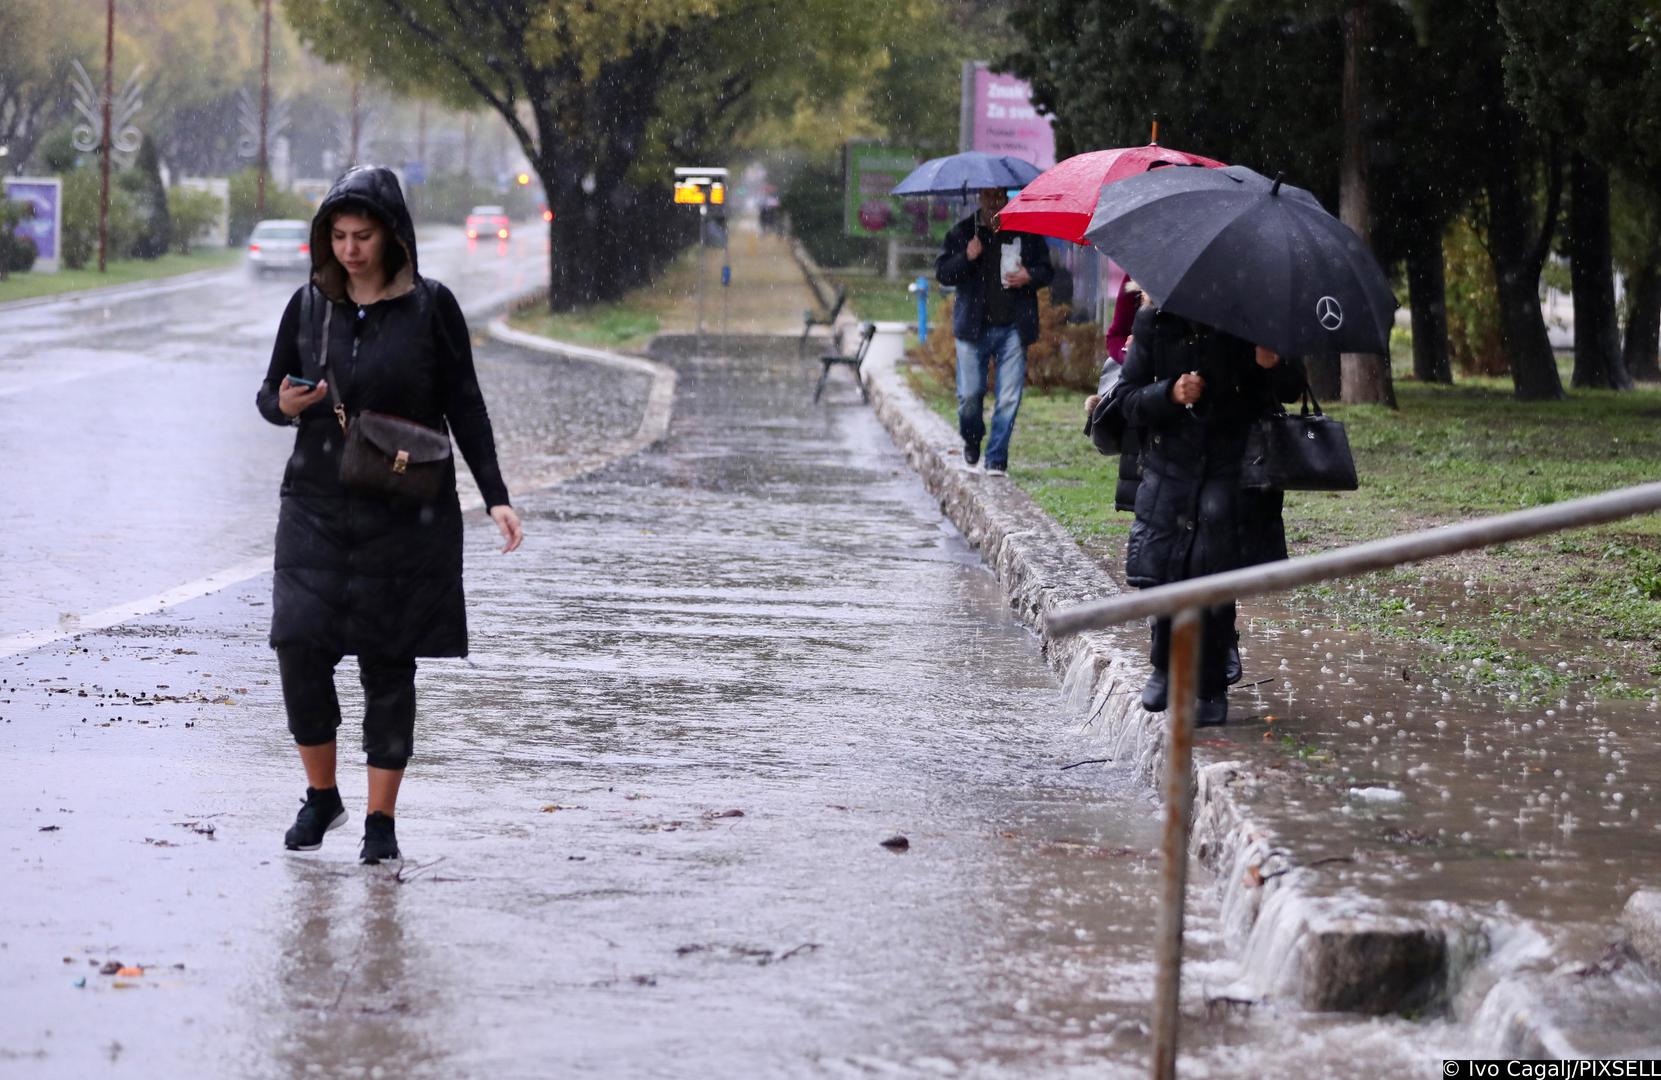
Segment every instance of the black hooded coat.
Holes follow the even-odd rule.
[[[311,226],[312,280],[295,293],[282,317],[270,364],[255,400],[262,415],[274,424],[299,426],[284,477],[276,539],[271,646],[303,645],[334,654],[395,658],[467,655],[468,640],[462,580],[462,523],[451,458],[445,494],[432,503],[394,502],[347,492],[339,482],[339,464],[344,438],[327,397],[292,422],[278,410],[278,390],[285,375],[321,380],[320,349],[325,311],[332,304],[328,362],[349,417],[367,409],[399,416],[452,433],[489,507],[508,504],[486,406],[476,378],[467,328],[456,298],[445,286],[419,275],[414,227],[395,175],[385,168],[359,167],[340,177],[321,203]],[[394,275],[384,298],[361,308],[346,294],[347,272],[333,256],[330,232],[333,216],[340,210],[371,214],[391,231],[385,254]],[[303,303],[307,289],[315,289],[312,304]],[[310,326],[301,316],[310,307]]]
[[[1305,384],[1301,362],[1291,357],[1269,370],[1256,365],[1252,344],[1146,306],[1136,315],[1132,341],[1121,376],[1127,386],[1122,408],[1127,422],[1141,432],[1141,478],[1134,497],[1135,518],[1127,545],[1126,581],[1134,587],[1149,587],[1287,558],[1281,493],[1246,490],[1240,485],[1248,429],[1255,419],[1300,396]],[[1198,372],[1205,378],[1205,393],[1191,410],[1175,403],[1170,396],[1176,380],[1186,372]]]

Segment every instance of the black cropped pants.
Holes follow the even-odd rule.
[[[360,681],[366,697],[362,744],[370,767],[394,770],[404,769],[412,753],[416,707],[414,681],[417,666],[413,658],[398,659],[359,657]],[[318,746],[333,743],[342,720],[333,673],[342,656],[304,646],[281,646],[276,649],[289,730],[299,746]]]
[[[1214,698],[1227,693],[1226,673],[1229,649],[1239,640],[1235,627],[1237,607],[1233,601],[1201,610],[1200,653],[1197,693],[1200,698]],[[1152,620],[1152,639],[1149,658],[1152,667],[1159,671],[1168,671],[1172,622],[1168,616]]]

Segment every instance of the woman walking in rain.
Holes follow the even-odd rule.
[[[1240,484],[1248,430],[1255,419],[1300,396],[1305,382],[1300,364],[1215,329],[1145,306],[1137,313],[1122,376],[1126,384],[1123,411],[1127,423],[1141,430],[1141,480],[1135,496],[1135,519],[1127,546],[1126,582],[1137,587],[1149,587],[1287,558],[1281,492],[1247,490]],[[1197,724],[1213,725],[1227,722],[1227,686],[1241,679],[1235,606],[1233,602],[1207,609],[1202,619]],[[1150,656],[1153,671],[1140,698],[1146,711],[1159,712],[1167,707],[1170,619],[1156,620]]]
[[[369,864],[400,857],[393,824],[399,788],[414,745],[416,658],[467,655],[468,643],[462,580],[462,523],[449,440],[452,432],[504,540],[504,553],[517,549],[524,535],[497,465],[493,432],[473,366],[468,329],[456,299],[446,287],[419,274],[413,225],[395,175],[380,167],[358,167],[341,176],[322,201],[311,227],[312,274],[282,315],[268,372],[257,394],[258,410],[270,422],[299,428],[281,487],[270,642],[277,655],[286,712],[307,779],[307,797],[284,842],[289,850],[313,850],[348,817],[336,783],[336,730],[342,722],[333,671],[343,656],[356,655],[365,697],[363,744],[368,766],[368,804],[360,858]]]

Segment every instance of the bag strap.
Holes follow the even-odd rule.
[[[328,358],[330,334],[334,304],[325,298],[325,312],[322,329],[322,341],[320,353],[314,336],[312,346],[313,356],[318,358],[321,373],[328,386],[333,411],[343,433],[347,430],[347,414]],[[316,285],[309,286],[302,304],[308,309],[314,305],[313,295]],[[312,324],[309,309],[306,314],[308,330]]]
[[[1314,395],[1306,374],[1304,380],[1304,385],[1302,395],[1301,415],[1308,417],[1311,413],[1311,406],[1313,406],[1313,415],[1319,417],[1324,415],[1319,402]]]

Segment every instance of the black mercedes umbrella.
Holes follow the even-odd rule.
[[[1164,310],[1214,327],[1288,356],[1319,352],[1387,352],[1397,302],[1384,274],[1362,240],[1307,192],[1239,166],[1216,169],[1168,166],[1104,186],[1085,238],[1126,270]]]

